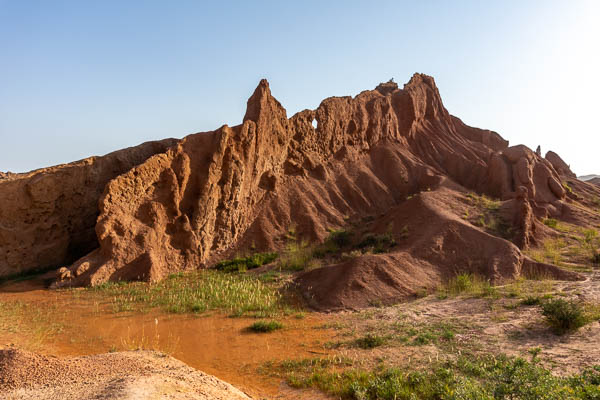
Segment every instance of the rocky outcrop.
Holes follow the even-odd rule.
[[[139,146],[118,151],[102,157],[93,157],[69,164],[37,170],[26,174],[10,174],[9,178],[0,181],[0,276],[8,276],[36,269],[45,269],[69,264],[98,247],[95,231],[96,220],[99,214],[98,200],[108,182],[154,154],[163,152],[175,141],[166,140],[159,142],[149,142]]]
[[[10,172],[4,172],[0,171],[0,180],[10,179],[17,175]]]
[[[594,178],[588,181],[587,182],[592,184],[599,185],[600,187],[600,178]]]
[[[552,151],[546,153],[545,158],[553,167],[558,174],[565,177],[570,178],[577,178],[576,174],[572,172],[569,165],[565,163],[559,155]]]
[[[514,228],[513,242],[523,249],[535,240],[536,217],[561,215],[565,193],[559,175],[552,163],[523,146],[512,147],[495,132],[469,127],[445,110],[433,78],[416,73],[401,90],[393,81],[353,97],[326,98],[316,110],[304,110],[288,119],[285,110],[271,94],[268,83],[263,79],[248,102],[243,124],[234,127],[224,126],[214,131],[190,135],[181,140],[164,143],[109,174],[104,173],[90,185],[68,175],[40,174],[38,178],[66,182],[64,188],[46,184],[55,191],[39,192],[36,199],[45,199],[49,207],[58,207],[61,216],[76,199],[85,198],[85,217],[79,223],[75,212],[55,222],[52,210],[26,218],[21,209],[11,221],[37,221],[31,232],[57,231],[61,234],[46,241],[63,252],[36,264],[32,257],[24,268],[63,264],[57,286],[98,284],[105,281],[125,279],[158,280],[172,272],[206,266],[222,256],[251,247],[260,250],[283,248],[283,236],[294,225],[300,238],[311,241],[323,241],[330,227],[343,226],[348,217],[388,215],[408,198],[427,192],[438,193],[475,191],[502,199],[504,212]],[[435,200],[435,196],[419,206],[429,216],[441,243],[462,230],[475,241],[477,249],[486,249],[477,267],[496,280],[518,276],[524,261],[517,246],[492,236],[448,213],[449,202]],[[432,283],[444,277],[444,258],[430,257],[431,237],[424,235],[419,245],[405,251],[417,265],[427,265]],[[6,271],[27,249],[36,248],[31,241],[20,246],[0,236],[2,248],[20,250],[0,271]],[[2,196],[12,196],[14,202],[31,194],[23,189],[4,187]],[[95,169],[102,172],[112,162],[108,158]],[[394,268],[410,271],[408,264],[397,261]],[[95,226],[96,241],[92,239],[91,230],[96,211],[98,216]],[[85,255],[70,266],[68,260],[76,255]],[[82,165],[73,166],[73,176],[79,176]],[[403,208],[406,218],[415,210]],[[461,241],[449,250],[460,251]],[[98,211],[89,205],[98,199]],[[22,185],[33,181],[32,175],[24,180]],[[36,203],[31,210],[43,209]],[[452,263],[465,261],[457,257]]]

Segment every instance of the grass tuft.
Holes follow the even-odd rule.
[[[261,320],[256,322],[249,326],[248,330],[258,333],[267,333],[275,331],[283,328],[283,324],[281,322],[272,320],[266,321]]]
[[[356,247],[360,249],[372,249],[372,252],[377,254],[387,252],[392,247],[396,245],[396,241],[391,233],[380,234],[378,235],[370,233],[366,235],[362,240]],[[407,236],[409,231],[406,231]]]
[[[382,345],[386,342],[385,338],[381,336],[370,334],[368,334],[355,340],[354,343],[356,346],[362,349],[372,349],[378,347]]]
[[[480,276],[474,274],[462,273],[451,279],[444,286],[438,290],[438,298],[443,299],[449,297],[457,296],[466,294],[478,297],[487,297],[496,295],[496,289],[491,284],[489,280],[487,280]]]

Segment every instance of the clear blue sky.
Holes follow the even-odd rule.
[[[469,124],[498,131],[512,143],[557,150],[578,174],[600,173],[600,132],[598,126],[600,86],[600,0],[482,1],[230,1],[54,1],[0,0],[0,170],[19,172],[101,154],[149,140],[174,137],[241,123],[246,102],[261,77],[267,78],[275,95],[288,111],[288,116],[305,108],[316,108],[322,99],[335,95],[354,95],[392,77],[404,84],[415,71],[434,75],[447,109]]]

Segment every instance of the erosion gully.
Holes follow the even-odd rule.
[[[285,329],[265,334],[248,332],[247,328],[256,319],[248,318],[233,318],[221,313],[210,313],[198,315],[177,315],[157,311],[146,313],[112,313],[106,306],[70,291],[57,291],[46,289],[37,281],[0,284],[0,303],[19,302],[30,311],[36,309],[42,311],[44,322],[35,327],[36,322],[20,316],[16,327],[9,329],[0,329],[0,345],[14,346],[44,354],[58,356],[78,356],[142,348],[165,352],[195,368],[213,375],[234,385],[257,399],[296,399],[322,397],[316,393],[303,393],[289,388],[279,379],[261,374],[259,370],[261,365],[268,361],[322,357],[328,354],[323,344],[334,337],[333,330],[325,328],[326,316],[310,313],[301,319],[290,317],[283,318]],[[59,333],[45,335],[41,330],[48,321],[59,328]],[[30,333],[35,329],[37,334]]]

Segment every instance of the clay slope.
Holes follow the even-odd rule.
[[[525,270],[547,269],[558,277],[574,279],[578,277],[550,266],[535,265],[520,253],[540,236],[540,218],[568,215],[577,195],[567,192],[561,181],[570,177],[568,170],[554,157],[542,158],[524,146],[511,147],[495,132],[470,127],[446,111],[432,77],[416,73],[401,90],[395,83],[387,83],[353,97],[326,98],[316,110],[305,110],[288,119],[285,110],[271,94],[268,83],[262,80],[249,101],[243,124],[191,135],[109,179],[99,200],[99,215],[95,227],[98,247],[67,268],[63,268],[56,286],[98,284],[108,280],[132,279],[159,280],[171,272],[211,265],[216,260],[240,251],[278,249],[285,245],[284,236],[292,226],[300,239],[319,242],[327,238],[328,230],[369,216],[397,236],[409,225],[411,238],[384,255],[368,255],[353,260],[346,266],[334,266],[307,273],[298,280],[308,297],[317,298],[315,282],[344,281],[368,300],[370,295],[359,278],[369,276],[391,289],[385,298],[401,298],[424,286],[433,286],[455,271],[478,271],[497,281],[518,276]],[[503,218],[509,227],[510,236],[501,239],[466,221],[451,207],[471,191],[500,199]],[[69,198],[72,193],[64,193],[61,198]]]
[[[587,182],[592,184],[599,185],[600,187],[600,178],[594,178],[590,180]]]

